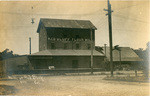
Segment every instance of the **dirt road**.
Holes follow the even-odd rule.
[[[41,95],[60,96],[149,96],[149,83],[128,82],[118,81],[110,81],[102,80],[102,78],[106,77],[103,75],[98,75],[90,76],[92,75],[86,76],[45,76],[27,75],[22,75],[18,76],[12,76],[8,77],[12,80],[6,81],[0,81],[0,84],[3,84],[13,86],[17,89],[15,94],[13,95]]]

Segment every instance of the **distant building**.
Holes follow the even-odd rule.
[[[86,20],[74,20],[56,19],[43,19],[45,18],[41,19],[40,20],[38,28],[37,33],[39,33],[39,52],[35,53],[32,54],[28,56],[33,69],[46,69],[53,68],[57,69],[66,68],[90,68],[91,66],[90,60],[91,52],[91,30],[93,35],[92,34],[93,42],[92,40],[93,46],[92,44],[93,48],[94,63],[93,67],[96,68],[101,68],[101,66],[104,60],[104,56],[102,53],[95,50],[95,32],[96,28],[90,21]]]
[[[114,68],[120,67],[118,68],[120,69],[121,68],[122,69],[124,67],[130,67],[130,69],[133,69],[141,63],[138,63],[142,61],[142,59],[133,51],[134,50],[129,47],[119,47],[120,49],[120,53],[119,50],[113,50],[112,55],[113,53],[113,60]],[[102,51],[106,57],[106,60],[104,60],[110,62],[110,47],[105,47],[107,48],[102,47],[97,49],[100,49],[98,50],[102,49]]]
[[[140,59],[138,55],[129,47],[120,47],[121,51],[121,61],[124,62],[129,62],[140,61],[143,59]],[[112,54],[113,52],[113,61],[115,62],[120,61],[119,51],[117,50],[113,50]],[[110,52],[109,47],[106,47],[106,56],[109,61],[110,57],[110,53],[109,55]],[[103,48],[103,52],[105,53],[105,48]]]
[[[146,58],[145,57],[145,50],[141,49],[133,49],[134,52],[142,59]]]

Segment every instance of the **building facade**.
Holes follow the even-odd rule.
[[[39,34],[39,51],[45,50],[48,49],[69,49],[85,50],[89,50],[91,46],[91,30],[93,35],[93,37],[92,35],[93,47],[95,46],[95,32],[96,28],[90,21],[76,20],[71,20],[53,19],[41,19],[39,23],[39,26],[37,31]]]
[[[33,67],[33,69],[48,69],[51,67],[56,69],[67,68],[90,68],[91,66],[90,60],[91,52],[91,47],[93,50],[94,63],[93,67],[96,68],[101,68],[101,66],[104,60],[104,56],[102,53],[95,50],[95,32],[96,28],[90,21],[86,20],[75,20],[55,19],[43,19],[45,18],[41,19],[40,20],[37,32],[39,35],[39,52],[32,54],[28,56]],[[91,38],[92,36],[92,40]]]

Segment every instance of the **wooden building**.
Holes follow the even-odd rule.
[[[92,41],[94,62],[93,68],[101,68],[101,66],[104,60],[104,56],[102,53],[95,50],[95,32],[96,28],[90,21],[86,20],[75,20],[55,19],[48,19],[42,18],[40,20],[37,32],[39,35],[39,52],[35,53],[32,54],[28,56],[31,64],[32,64],[34,70],[35,69],[48,69],[53,68],[57,69],[66,68],[90,68],[91,66],[90,62],[91,50],[91,43]],[[92,37],[93,39],[91,41],[91,34],[92,32]]]
[[[16,73],[21,70],[32,70],[32,66],[29,60],[27,55],[20,55],[22,56],[13,57],[2,60],[3,67],[5,70],[4,71],[6,75],[10,75]]]
[[[124,69],[122,68],[129,69],[134,69],[140,66],[140,63],[138,63],[142,61],[142,60],[134,51],[134,50],[129,47],[120,47],[119,46],[120,50],[121,51],[114,49],[112,53],[113,55],[113,60],[114,68],[117,69]],[[110,59],[110,52],[109,47],[104,48],[103,46],[102,49],[102,50],[104,54],[106,57],[106,61],[108,61],[109,63]]]
[[[5,69],[4,64],[0,59],[0,78],[4,77],[6,74],[6,70]]]

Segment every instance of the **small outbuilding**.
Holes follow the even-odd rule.
[[[134,50],[129,47],[119,47],[120,50],[118,50],[114,49],[112,53],[113,53],[113,60],[114,68],[119,69],[125,68],[126,69],[134,69],[137,65],[137,67],[140,66],[141,63],[139,63],[143,60],[133,51]],[[110,47],[105,47],[107,48],[102,47],[103,50],[102,50],[106,57],[106,61],[110,62]]]

